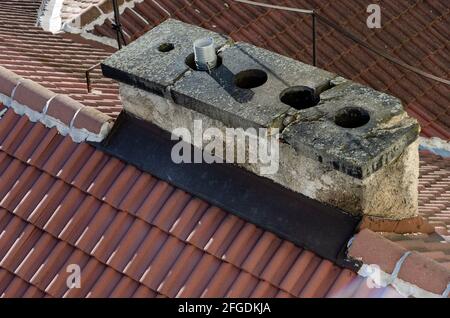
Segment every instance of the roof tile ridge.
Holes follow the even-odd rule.
[[[351,240],[347,253],[348,257],[364,263],[358,272],[358,274],[364,277],[368,277],[372,288],[377,287],[384,287],[390,284],[403,296],[426,297],[444,297],[450,281],[450,270],[441,264],[426,256],[414,251],[410,251],[374,232],[368,229],[363,229]]]
[[[112,127],[113,119],[109,116],[92,107],[86,106],[66,95],[54,93],[41,85],[31,80],[23,78],[5,68],[0,66],[0,103],[4,104],[7,108],[12,108],[17,115],[27,115],[30,121],[35,122],[40,122],[49,128],[56,127],[59,133],[65,136],[69,135],[74,142],[78,143],[86,141],[101,142],[108,134]]]
[[[82,11],[76,16],[69,20],[63,23],[62,29],[68,32],[73,33],[80,33],[84,31],[93,29],[96,25],[100,25],[111,16],[112,17],[114,13],[112,1],[110,0],[103,0],[99,3],[91,6],[87,8]],[[143,0],[117,0],[118,6],[119,14],[122,14],[126,8],[130,8],[134,7],[138,3],[145,1]]]

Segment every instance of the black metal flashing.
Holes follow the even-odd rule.
[[[170,140],[170,134],[152,124],[130,116],[123,111],[118,118],[112,131],[106,140],[100,144],[92,143],[95,147],[124,161],[206,201],[276,234],[282,238],[290,241],[344,267],[356,269],[358,265],[345,259],[346,245],[353,235],[360,219],[331,206],[326,205],[283,187],[268,179],[258,176],[231,164],[203,163],[189,164],[185,163],[177,164],[171,160],[171,148],[177,141]]]

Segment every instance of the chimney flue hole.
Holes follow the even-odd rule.
[[[159,45],[158,50],[159,51],[165,53],[172,51],[174,48],[174,44],[170,43],[163,43]]]
[[[266,72],[258,69],[252,69],[248,70],[242,71],[235,75],[234,81],[236,86],[243,89],[250,89],[258,87],[263,85],[267,82],[268,78],[268,76]]]
[[[335,117],[335,121],[336,125],[345,128],[357,128],[363,126],[369,122],[370,116],[368,112],[362,108],[358,107],[347,107],[338,111]]]
[[[281,102],[299,110],[306,109],[315,106],[319,103],[320,99],[312,88],[304,86],[294,86],[284,90],[280,95]]]

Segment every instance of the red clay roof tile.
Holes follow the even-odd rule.
[[[76,113],[84,107],[82,104],[74,100],[66,95],[58,95],[51,100],[48,106],[47,115],[51,116],[58,119],[67,126],[70,126],[74,117]]]
[[[422,207],[421,212],[424,217],[436,228],[436,231],[444,237],[450,238],[449,229],[450,231],[450,158],[442,158],[436,155],[430,153],[422,152],[420,171],[421,178],[419,180],[419,205]]]
[[[10,298],[11,297],[34,298],[45,297],[46,293],[31,285],[16,275],[7,271],[3,269],[0,269],[0,297]]]
[[[205,246],[205,250],[213,254],[223,256],[227,249],[244,225],[246,223],[241,219],[231,214],[227,214],[221,222],[219,226],[213,234],[208,242]],[[193,226],[191,230],[193,230]],[[201,214],[204,215],[204,213]]]
[[[56,94],[52,92],[40,85],[30,80],[19,79],[16,83],[13,99],[22,105],[26,106],[39,113],[43,113],[45,107],[48,100],[52,99]],[[7,96],[12,96],[12,92],[11,94]]]
[[[405,234],[401,235],[393,233],[381,233],[384,237],[394,242],[398,245],[403,247],[406,249],[418,252],[423,255],[434,260],[442,265],[448,269],[450,269],[450,245],[448,242],[448,236],[447,239],[443,237],[436,233],[428,235],[422,235],[417,233]]]
[[[8,70],[4,69],[2,71],[2,81],[0,81],[0,93],[7,96],[11,96],[11,94],[17,83],[20,78],[18,75]]]

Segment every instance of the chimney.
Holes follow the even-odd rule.
[[[416,121],[408,116],[397,98],[345,79],[334,74],[249,44],[240,42],[234,43],[225,37],[204,29],[169,19],[107,59],[102,65],[104,75],[120,81],[120,95],[126,112],[152,123],[169,132],[183,126],[194,134],[194,120],[202,120],[203,129],[214,127],[223,131],[227,128],[279,129],[279,168],[275,173],[262,175],[285,187],[319,201],[336,207],[355,215],[367,215],[397,220],[418,216],[418,136],[420,128]],[[207,51],[209,70],[199,69],[202,54],[194,54],[196,48],[210,46],[213,42],[216,52]],[[261,175],[261,163],[239,163],[242,168]]]

